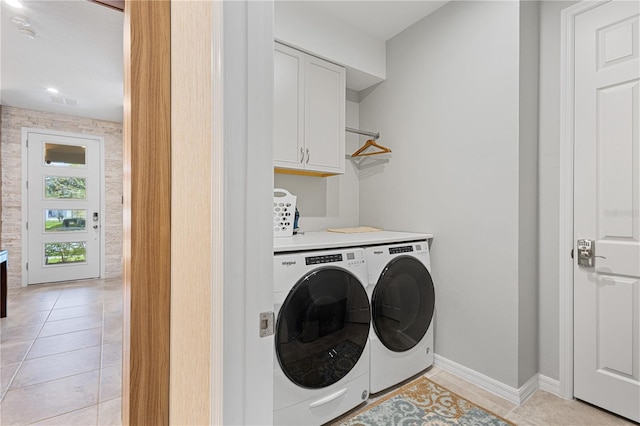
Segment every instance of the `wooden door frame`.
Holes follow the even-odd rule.
[[[574,261],[571,257],[571,252],[574,247],[574,211],[573,207],[574,187],[574,85],[575,76],[574,57],[574,42],[575,18],[580,15],[612,0],[602,1],[583,1],[561,11],[561,112],[560,167],[559,252],[559,368],[560,396],[571,399],[574,395],[573,383],[574,379],[574,347],[573,343],[574,325],[573,289],[574,277],[573,271]]]
[[[222,75],[216,67],[222,61],[222,2],[184,1],[171,1],[171,138],[172,142],[171,163],[172,170],[171,217],[171,308],[169,422],[177,425],[222,424],[222,383],[224,291],[223,285],[224,211],[224,168]]]
[[[273,337],[259,337],[259,313],[273,310],[272,215],[273,2],[179,2],[127,0],[125,8],[125,35],[124,170],[124,251],[123,424],[268,424],[273,411],[272,390]],[[185,245],[198,248],[195,252],[184,252]]]
[[[223,256],[224,167],[222,73],[222,2],[134,1],[125,2],[124,60],[125,65],[124,140],[124,305],[122,418],[124,425],[153,424],[222,424]]]
[[[170,1],[126,1],[124,15],[124,43],[123,175],[123,278],[124,284],[123,319],[123,373],[122,418],[124,425],[169,425],[169,349],[171,266],[171,154]]]

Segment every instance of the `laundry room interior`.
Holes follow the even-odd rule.
[[[297,245],[275,239],[274,285],[280,286],[280,265],[294,261],[280,256],[281,251],[309,248],[308,240],[335,239],[348,248],[349,238],[327,236],[333,233],[370,232],[371,236],[353,237],[352,246],[364,246],[369,275],[365,283],[371,306],[369,391],[374,394],[432,364],[520,406],[539,389],[567,398],[573,396],[637,422],[640,418],[640,384],[638,373],[639,310],[638,191],[638,141],[637,130],[638,32],[638,6],[625,1],[595,4],[571,2],[452,2],[430,2],[430,14],[380,41],[372,36],[378,28],[361,8],[355,20],[353,9],[301,2],[276,2],[274,10],[275,59],[274,158],[274,194],[283,189],[296,196]],[[320,59],[346,67],[346,103],[343,123],[336,127],[342,102],[334,100],[335,109],[325,106],[333,87],[320,77]],[[411,241],[427,240],[429,249],[422,264],[428,271],[425,278],[399,278],[410,269],[394,268],[395,259],[418,258],[422,248]],[[417,339],[403,314],[412,309],[430,325]],[[290,48],[301,50],[306,57],[296,93],[294,68]],[[397,340],[410,342],[411,349],[393,347],[385,338],[385,329],[393,321]],[[418,308],[433,296],[407,282],[435,289],[435,310]],[[379,371],[409,365],[406,374],[382,378]],[[396,241],[383,241],[386,232],[415,234]],[[411,358],[418,347],[429,355],[432,343],[435,356]],[[389,264],[381,269],[375,256],[389,256]],[[340,161],[322,164],[332,149]],[[276,366],[275,413],[280,409]],[[316,261],[330,264],[335,253]],[[379,286],[393,281],[397,281],[383,292]],[[327,110],[325,123],[317,120]]]
[[[381,134],[376,142],[391,149],[392,153],[350,158],[370,137],[346,132],[345,174],[323,177],[274,173],[274,188],[283,188],[297,196],[300,232],[321,231],[331,228],[370,226],[385,230],[430,233],[432,274],[436,292],[435,335],[436,360],[471,371],[516,390],[539,374],[558,381],[557,213],[558,191],[559,96],[558,55],[559,11],[573,2],[450,2],[387,41],[385,45],[315,6],[302,2],[275,2],[275,40],[347,66],[346,127]]]
[[[453,416],[463,424],[636,424],[640,419],[640,141],[639,136],[640,4],[635,0],[326,1],[170,1],[100,0],[59,2],[58,19],[72,21],[63,11],[94,7],[116,15],[108,29],[92,28],[120,37],[100,49],[83,31],[104,19],[78,13],[73,35],[60,39],[81,41],[117,68],[124,57],[124,76],[114,72],[106,80],[117,80],[117,119],[93,116],[84,100],[101,98],[87,89],[75,106],[49,82],[33,81],[9,91],[29,59],[43,60],[50,37],[43,29],[64,27],[60,22],[43,25],[51,2],[24,0],[26,12],[15,12],[15,0],[3,2],[3,51],[2,88],[2,221],[0,259],[8,271],[9,291],[3,290],[3,351],[16,347],[15,358],[4,356],[1,402],[2,421],[19,423],[104,424],[109,417],[116,424],[244,424],[309,425],[398,424],[375,416],[448,424]],[[29,282],[29,235],[47,235],[29,223],[29,171],[32,164],[50,171],[60,165],[40,161],[41,146],[29,139],[31,133],[78,138],[84,134],[103,138],[106,215],[92,213],[93,233],[105,231],[100,276]],[[82,340],[40,356],[33,350],[62,319],[57,312],[82,305],[65,306],[64,291],[89,294],[95,322],[87,323],[88,311],[70,313],[74,329],[53,330],[63,340],[90,327],[99,338],[87,348]],[[71,395],[64,386],[42,405],[40,388],[82,376],[90,383],[68,407],[56,400]],[[409,395],[458,402],[427,412]],[[90,353],[96,363],[69,362],[72,350]],[[20,315],[42,307],[27,334]],[[55,75],[103,78],[77,67]],[[393,403],[396,396],[411,403],[415,420]],[[45,102],[20,103],[36,90]],[[42,211],[35,207],[32,222],[41,223]],[[93,420],[66,421],[83,412]],[[60,238],[80,235],[63,228]],[[33,243],[35,260],[44,246]],[[46,307],[31,304],[44,296]],[[44,374],[29,374],[31,364]],[[58,369],[53,357],[69,367]]]

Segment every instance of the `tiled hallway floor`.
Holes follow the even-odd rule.
[[[8,290],[8,316],[0,320],[1,339],[0,352],[0,425],[32,424],[63,425],[121,425],[122,327],[122,279],[110,280],[92,280],[30,286],[25,288]]]
[[[31,286],[9,291],[8,317],[0,320],[1,331],[0,360],[0,424],[4,426],[26,424],[78,426],[99,425],[121,425],[122,327],[122,280],[111,280],[93,280]],[[519,425],[530,426],[637,425],[581,402],[566,400],[540,390],[522,406],[517,406],[442,369],[433,366],[425,375],[432,380],[473,402]]]

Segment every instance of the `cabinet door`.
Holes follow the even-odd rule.
[[[305,164],[307,170],[334,173],[344,173],[345,161],[345,132],[346,72],[344,68],[308,55],[306,70],[306,110],[305,133],[306,147]]]
[[[305,53],[277,44],[274,54],[274,138],[273,142],[274,158],[274,166],[279,167],[298,169],[303,169],[304,141],[304,79]]]

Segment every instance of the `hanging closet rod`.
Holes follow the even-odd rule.
[[[364,131],[348,127],[346,127],[346,131],[348,132],[355,133],[363,135],[372,137],[376,140],[380,138],[380,133],[376,133]]]

